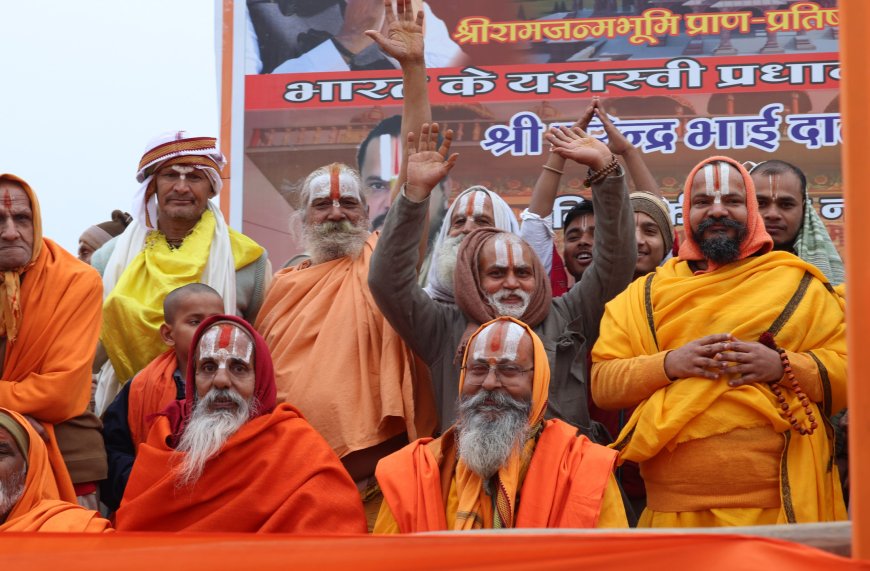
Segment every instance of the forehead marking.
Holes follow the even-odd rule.
[[[500,235],[495,238],[494,244],[496,257],[496,264],[497,266],[506,268],[512,266],[512,261],[510,258],[511,253],[509,250],[508,245],[503,235]]]
[[[721,196],[726,195],[730,193],[729,183],[730,171],[730,164],[721,162],[718,169],[712,164],[708,164],[704,165],[705,191],[708,196],[714,197],[714,204],[721,204]]]
[[[475,342],[475,350],[473,356],[474,360],[485,360],[493,363],[504,359],[512,361],[516,360],[520,341],[525,334],[524,328],[516,323],[505,321],[500,321],[489,326],[480,333]]]
[[[10,193],[8,188],[7,188],[5,189],[4,190],[4,199],[3,197],[4,206],[7,210],[11,210],[12,206],[12,201]]]
[[[385,181],[390,181],[397,178],[400,161],[400,152],[399,139],[389,134],[383,134],[378,137],[378,144],[380,152],[380,163],[379,168],[380,178]]]
[[[233,357],[240,358],[250,364],[253,350],[253,342],[240,328],[229,324],[221,324],[210,329],[201,337],[199,359],[212,358],[219,361],[218,368],[225,368],[228,360]]]
[[[773,201],[775,202],[777,199],[777,191],[776,187],[777,177],[775,174],[768,174],[769,182],[769,186]]]
[[[317,176],[312,179],[310,183],[310,191],[309,206],[315,199],[330,198],[336,203],[340,197],[353,197],[360,201],[360,197],[356,182],[352,176],[346,173],[341,172],[340,167],[331,167],[329,172]],[[338,195],[334,194],[334,188],[338,188]]]

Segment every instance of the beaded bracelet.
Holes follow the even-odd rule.
[[[584,182],[584,186],[588,188],[592,185],[602,181],[619,167],[619,163],[616,156],[612,154],[612,160],[604,167],[600,171],[595,171],[590,168],[587,173],[587,177]]]
[[[799,424],[783,395],[778,381],[769,382],[768,385],[775,396],[782,411],[781,416],[790,423],[792,429],[802,435],[810,436],[819,426],[812,411],[810,401],[802,389],[794,374],[785,349],[776,346],[772,336],[768,331],[760,337],[759,342],[778,352],[784,371],[793,391],[800,401],[810,424],[808,428]]]

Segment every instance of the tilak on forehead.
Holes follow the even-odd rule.
[[[483,216],[486,202],[489,197],[484,191],[473,191],[465,194],[461,196],[454,212],[463,212],[467,218],[473,218],[477,216]]]
[[[705,193],[710,196],[714,197],[714,204],[721,204],[721,196],[730,194],[729,179],[731,165],[725,162],[721,162],[714,164],[706,164],[703,168],[705,180]]]
[[[243,329],[231,323],[219,323],[208,329],[202,336],[199,343],[199,359],[213,359],[217,361],[219,368],[226,368],[226,364],[231,358],[240,359],[250,365],[254,346],[253,341]]]
[[[512,321],[497,321],[484,329],[475,337],[472,359],[494,363],[500,360],[516,360],[518,353],[519,344],[526,332],[522,326]]]
[[[196,170],[193,166],[185,166],[176,164],[169,167],[180,175],[180,180],[183,181],[186,179],[186,176]]]
[[[309,205],[315,200],[326,198],[332,199],[334,206],[338,206],[341,197],[351,197],[361,201],[358,185],[353,176],[348,173],[342,171],[341,166],[337,164],[331,165],[328,173],[322,174],[314,178],[310,183],[310,194]]]
[[[385,181],[391,181],[397,178],[399,174],[399,170],[402,153],[399,139],[389,134],[381,134],[378,141],[380,153],[380,178]]]
[[[511,268],[519,266],[532,266],[531,260],[526,259],[521,239],[516,235],[508,233],[500,233],[493,238],[496,257],[496,265],[505,268]]]

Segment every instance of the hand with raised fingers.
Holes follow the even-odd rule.
[[[595,101],[598,97],[594,97],[592,103],[590,103],[584,111],[582,115],[576,120],[572,127],[578,127],[584,131],[586,131],[591,120],[595,114]]]
[[[664,361],[665,374],[673,381],[694,377],[700,377],[715,380],[721,378],[722,374],[721,361],[714,359],[717,355],[730,349],[732,343],[735,339],[728,333],[710,335],[694,340],[677,349],[668,352]]]
[[[569,128],[564,127],[552,128],[545,135],[546,139],[553,147],[552,152],[585,165],[596,171],[600,170],[612,160],[612,154],[605,144],[586,134],[584,130],[576,126]]]
[[[784,368],[778,352],[758,342],[747,342],[734,339],[726,350],[720,352],[713,358],[719,362],[722,373],[729,377],[728,384],[733,387],[754,383],[767,383],[780,381],[784,373]]]
[[[442,145],[438,146],[439,125],[435,123],[422,125],[419,139],[412,133],[408,133],[407,148],[407,182],[405,188],[405,195],[412,200],[419,202],[428,197],[432,190],[452,169],[458,157],[458,153],[449,154],[454,134],[450,128],[444,134]]]
[[[368,30],[364,33],[377,43],[383,52],[397,60],[403,65],[410,63],[422,63],[424,59],[423,13],[422,9],[414,16],[411,0],[397,0],[397,14],[393,11],[391,0],[383,0],[386,17],[385,24],[385,34],[373,29]]]
[[[595,113],[601,122],[608,139],[607,146],[613,154],[620,155],[624,155],[636,148],[632,144],[619,130],[610,119],[602,103],[598,97],[594,97],[592,105],[595,109]]]

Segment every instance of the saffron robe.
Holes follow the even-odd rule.
[[[285,404],[279,406],[271,413],[250,420],[228,439],[218,455],[208,460],[198,481],[183,488],[177,488],[177,467],[182,456],[166,444],[171,432],[169,419],[164,416],[158,418],[152,427],[147,442],[140,447],[120,508],[116,513],[116,526],[118,530],[159,531],[311,533],[319,534],[366,533],[366,524],[358,491],[335,454],[295,409]]]
[[[695,276],[687,262],[674,258],[658,269],[647,286],[646,278],[637,279],[626,291],[608,304],[601,326],[602,333],[593,351],[593,394],[600,407],[617,408],[641,402],[613,446],[620,451],[619,461],[638,461],[647,484],[649,514],[645,513],[640,520],[653,525],[742,525],[840,520],[846,517],[836,466],[832,464],[833,434],[825,419],[846,405],[846,350],[843,298],[833,292],[819,269],[786,252],[773,252],[760,256],[750,257]],[[773,332],[776,345],[785,349],[797,379],[808,396],[819,427],[811,436],[800,436],[781,414],[776,398],[766,383],[755,383],[731,388],[725,379],[686,378],[670,382],[664,371],[665,353],[708,334],[729,332],[742,341],[755,341],[766,331]],[[781,442],[762,459],[773,463],[773,494],[779,496],[772,518],[768,505],[757,504],[763,493],[753,480],[754,461],[739,465],[750,443],[767,448],[771,439]],[[780,388],[797,420],[806,424],[804,409],[783,375]],[[680,478],[679,457],[698,470]],[[665,477],[671,485],[655,486],[658,478]],[[675,460],[667,467],[661,458]]]
[[[178,392],[173,376],[178,367],[175,349],[170,349],[157,357],[135,376],[130,388],[128,404],[128,422],[131,439],[137,450],[147,439],[150,428],[154,420],[151,416],[158,414],[170,403],[175,400]]]
[[[368,286],[369,263],[379,235],[373,232],[356,259],[346,257],[314,265],[303,264],[277,272],[258,315],[256,328],[266,340],[274,362],[279,402],[287,402],[298,408],[340,457],[381,443],[406,432],[410,440],[430,435],[435,427],[435,409],[428,369],[410,350],[386,320],[372,298]]]
[[[569,528],[628,527],[621,496],[613,474],[616,453],[578,434],[576,428],[556,419],[546,421],[515,494],[510,500],[515,515],[513,528]],[[399,533],[460,529],[461,520],[456,517],[463,495],[461,488],[466,484],[457,471],[455,433],[451,430],[439,439],[421,439],[380,461],[376,474],[385,498],[373,533]],[[472,509],[483,518],[473,526],[477,528],[493,528],[493,518],[490,497],[482,494],[483,501]],[[479,477],[473,485],[480,486]]]
[[[45,444],[37,433],[23,417],[11,411],[5,411],[11,416],[27,431],[29,439],[29,449],[27,453],[27,472],[24,492],[7,517],[5,522],[0,523],[0,532],[10,531],[17,532],[97,532],[112,531],[109,521],[101,517],[98,512],[86,509],[76,504],[60,500],[53,470]]]
[[[0,390],[0,407],[33,417],[42,424],[48,436],[48,454],[62,500],[75,502],[76,496],[54,434],[54,425],[84,413],[91,397],[91,369],[100,329],[102,297],[102,283],[97,272],[71,255],[51,240],[43,238],[41,251],[34,263],[21,277],[21,319],[17,339],[13,342],[7,341]]]

